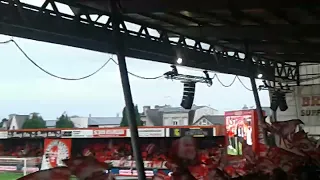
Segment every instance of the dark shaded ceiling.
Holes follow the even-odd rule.
[[[300,61],[319,62],[320,52],[318,52],[320,45],[320,1],[288,1],[281,0],[277,1],[273,0],[269,1],[265,0],[247,0],[241,1],[233,0],[229,1],[219,0],[200,0],[196,1],[192,0],[156,0],[152,1],[144,0],[120,0],[122,11],[127,18],[135,21],[141,24],[152,24],[182,34],[195,38],[204,38],[209,41],[244,51],[243,44],[245,39],[251,46],[251,50],[260,55],[285,61]],[[74,2],[80,3],[87,6],[107,12],[109,12],[108,1],[94,0],[79,0]]]

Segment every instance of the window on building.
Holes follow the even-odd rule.
[[[208,125],[206,121],[205,123],[204,121],[200,124],[203,125]]]
[[[173,121],[173,125],[178,125],[178,121]]]

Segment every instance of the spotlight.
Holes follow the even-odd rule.
[[[182,62],[182,58],[178,58],[176,62],[179,64],[183,63]]]
[[[257,76],[257,78],[261,79],[263,76],[263,74],[259,73]]]
[[[184,90],[182,100],[180,105],[185,109],[191,109],[193,104],[195,92],[195,84],[197,83],[193,82],[184,82]]]

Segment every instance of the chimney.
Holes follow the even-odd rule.
[[[120,117],[119,112],[118,114],[117,112],[116,117]]]
[[[89,114],[89,118],[91,118],[91,114]]]
[[[143,114],[146,115],[147,110],[151,109],[151,106],[143,106]]]

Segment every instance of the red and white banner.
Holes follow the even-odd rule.
[[[225,112],[226,132],[226,142],[229,155],[241,155],[241,148],[242,144],[239,140],[240,137],[247,142],[245,144],[252,145],[254,152],[258,154],[262,153],[264,150],[262,145],[265,144],[265,139],[264,132],[259,122],[258,117],[256,110],[240,110],[238,111],[233,111]]]
[[[71,147],[72,143],[71,139],[45,139],[44,146],[44,154],[43,156],[41,169],[48,169],[64,165],[62,161],[62,160],[67,159],[71,157]]]
[[[137,170],[119,170],[119,176],[138,176]],[[145,173],[146,177],[150,177],[154,176],[154,172],[149,170],[150,171],[146,170]]]
[[[106,163],[112,163],[113,168],[114,167],[121,168],[135,168],[136,166],[136,165],[135,161],[125,160],[127,161],[121,160],[113,160],[109,161],[106,161]],[[150,168],[159,169],[167,169],[166,165],[165,167],[166,161],[144,161],[144,167],[150,169]]]
[[[140,128],[138,129],[139,137],[165,137],[165,128]],[[127,129],[127,137],[131,137],[130,129]]]
[[[103,128],[101,129],[94,129],[93,132],[93,137],[97,138],[114,137],[126,137],[127,133],[126,129],[113,129],[107,128]]]

